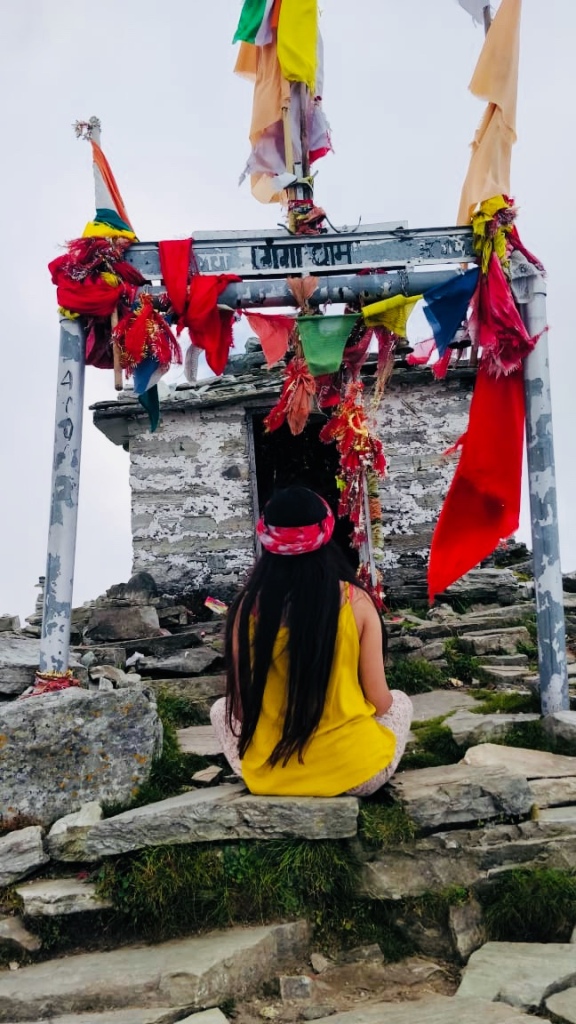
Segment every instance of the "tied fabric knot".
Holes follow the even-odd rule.
[[[193,238],[159,242],[159,255],[162,274],[169,298],[177,317],[177,335],[184,329],[188,329],[192,343],[205,351],[208,366],[218,376],[224,372],[232,342],[232,326],[235,315],[234,310],[218,307],[218,298],[229,284],[242,280],[237,275],[229,274],[207,275],[193,271],[191,277],[190,269],[193,258]]]
[[[314,552],[331,540],[335,523],[333,512],[325,501],[326,515],[321,522],[303,526],[289,527],[276,526],[266,523],[263,517],[259,519],[256,529],[257,536],[264,549],[270,553],[280,555],[297,555]]]

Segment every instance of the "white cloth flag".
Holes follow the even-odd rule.
[[[486,0],[457,0],[460,5],[467,13],[471,15],[475,23],[482,23],[483,19],[483,10],[487,5]]]

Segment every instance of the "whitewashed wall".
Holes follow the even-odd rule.
[[[237,583],[251,565],[254,557],[252,507],[247,454],[247,435],[244,409],[224,407],[207,410],[185,410],[165,413],[157,433],[151,434],[144,428],[130,438],[130,472],[134,570],[148,570],[166,590],[194,589],[210,585],[216,594]]]
[[[151,435],[144,424],[132,427],[130,442],[134,571],[147,569],[167,592],[206,587],[214,596],[225,595],[244,578],[254,559],[252,493],[249,472],[247,427],[244,406],[225,406],[206,409],[191,408],[183,401],[180,410],[164,413],[161,427]],[[376,418],[388,461],[388,474],[381,487],[385,540],[381,563],[389,596],[406,602],[426,596],[426,562],[433,528],[452,477],[457,457],[441,455],[466,429],[472,384],[455,374],[446,381],[435,381],[429,371],[424,374],[394,375]]]

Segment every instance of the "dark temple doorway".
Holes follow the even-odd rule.
[[[259,515],[268,500],[276,490],[292,485],[306,486],[320,494],[328,503],[337,518],[333,538],[356,570],[359,563],[358,552],[349,544],[352,528],[349,517],[338,517],[337,512],[339,494],[337,484],[339,465],[335,444],[324,444],[318,437],[325,420],[322,416],[311,416],[302,434],[293,436],[286,424],[272,433],[266,433],[263,422],[265,413],[251,415],[254,450],[255,491]]]

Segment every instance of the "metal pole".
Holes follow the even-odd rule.
[[[535,282],[533,296],[521,309],[526,326],[531,336],[542,335],[534,348],[524,362],[526,409],[527,456],[528,467],[538,639],[538,657],[542,714],[546,715],[569,708],[563,590],[560,558],[549,369],[545,280],[540,276]]]
[[[51,503],[39,668],[41,672],[66,673],[68,666],[77,521],[83,411],[85,363],[85,336],[82,321],[62,318],[60,322],[60,341],[58,365]]]

